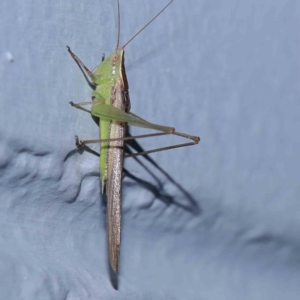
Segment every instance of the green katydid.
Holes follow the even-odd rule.
[[[143,27],[126,43],[121,47],[119,47],[120,30],[120,17],[119,0],[117,0],[118,8],[118,37],[115,51],[111,55],[105,59],[103,54],[102,61],[95,71],[91,72],[71,50],[67,45],[67,49],[83,73],[88,82],[94,89],[91,102],[84,102],[75,104],[70,102],[71,105],[78,108],[85,105],[92,105],[90,113],[94,116],[99,117],[100,135],[101,140],[91,140],[81,141],[76,135],[76,145],[79,147],[91,143],[100,143],[100,174],[102,189],[102,193],[105,191],[107,195],[107,230],[110,265],[114,272],[119,272],[119,257],[121,237],[121,199],[122,175],[124,155],[124,151],[123,147],[126,140],[171,134],[180,136],[192,140],[192,142],[165,147],[132,154],[124,157],[131,157],[139,155],[143,155],[159,151],[198,144],[200,137],[192,136],[183,133],[175,132],[175,128],[151,123],[130,112],[130,100],[124,62],[124,48],[130,42],[169,6],[174,1],[172,0],[153,18]],[[137,136],[125,137],[127,125],[153,129],[161,132]],[[87,78],[86,74],[89,76],[90,80]]]

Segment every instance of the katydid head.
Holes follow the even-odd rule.
[[[94,73],[95,79],[95,83],[98,84],[104,84],[109,82],[111,83],[115,83],[118,79],[121,73],[121,71],[123,56],[124,50],[120,48],[118,48],[111,54],[105,59],[104,59],[101,63],[96,69]]]

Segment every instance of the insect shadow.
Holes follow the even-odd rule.
[[[167,205],[173,205],[177,206],[186,211],[195,215],[199,215],[202,211],[200,207],[196,201],[190,193],[186,190],[169,174],[154,161],[150,156],[146,154],[146,155],[130,158],[136,160],[149,174],[155,180],[156,184],[151,183],[136,176],[132,174],[124,168],[123,170],[124,176],[130,178],[142,187],[151,192],[155,197],[157,199],[161,201]],[[184,197],[187,203],[181,203],[177,201],[175,197],[168,193],[164,191],[164,185],[160,179],[142,162],[145,160],[166,177],[168,181],[176,187]],[[125,145],[125,154],[133,154],[132,148],[136,152],[141,152],[145,151],[141,146],[136,140],[128,140]],[[131,136],[129,132],[126,136]]]

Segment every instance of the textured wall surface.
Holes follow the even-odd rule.
[[[121,268],[117,291],[112,286],[107,260],[104,198],[100,195],[98,157],[86,151],[80,153],[74,148],[74,133],[85,139],[98,137],[98,128],[88,114],[71,107],[68,102],[89,101],[91,92],[77,66],[66,51],[67,44],[91,70],[100,62],[102,53],[108,54],[115,48],[117,32],[116,0],[73,0],[55,1],[1,0],[0,5],[0,217],[0,298],[9,300],[142,299],[255,299],[300,299],[300,196],[299,173],[300,168],[299,29],[299,0],[227,0],[177,0],[148,28],[126,47],[126,62],[133,112],[150,121],[175,127],[179,131],[201,136],[200,145],[150,155],[151,160],[145,158],[126,160],[123,194],[123,230],[121,254]],[[163,6],[163,1],[121,0],[121,45],[125,42]],[[175,137],[140,140],[141,147],[149,149],[177,142]],[[140,134],[147,131],[135,128],[131,133]]]

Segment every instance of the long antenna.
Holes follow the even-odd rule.
[[[123,49],[138,35],[149,25],[166,9],[173,1],[174,0],[172,0],[157,14],[143,27],[128,41],[121,47]]]
[[[119,47],[120,35],[120,9],[119,0],[117,0],[118,8],[118,35],[116,49],[120,48]]]

